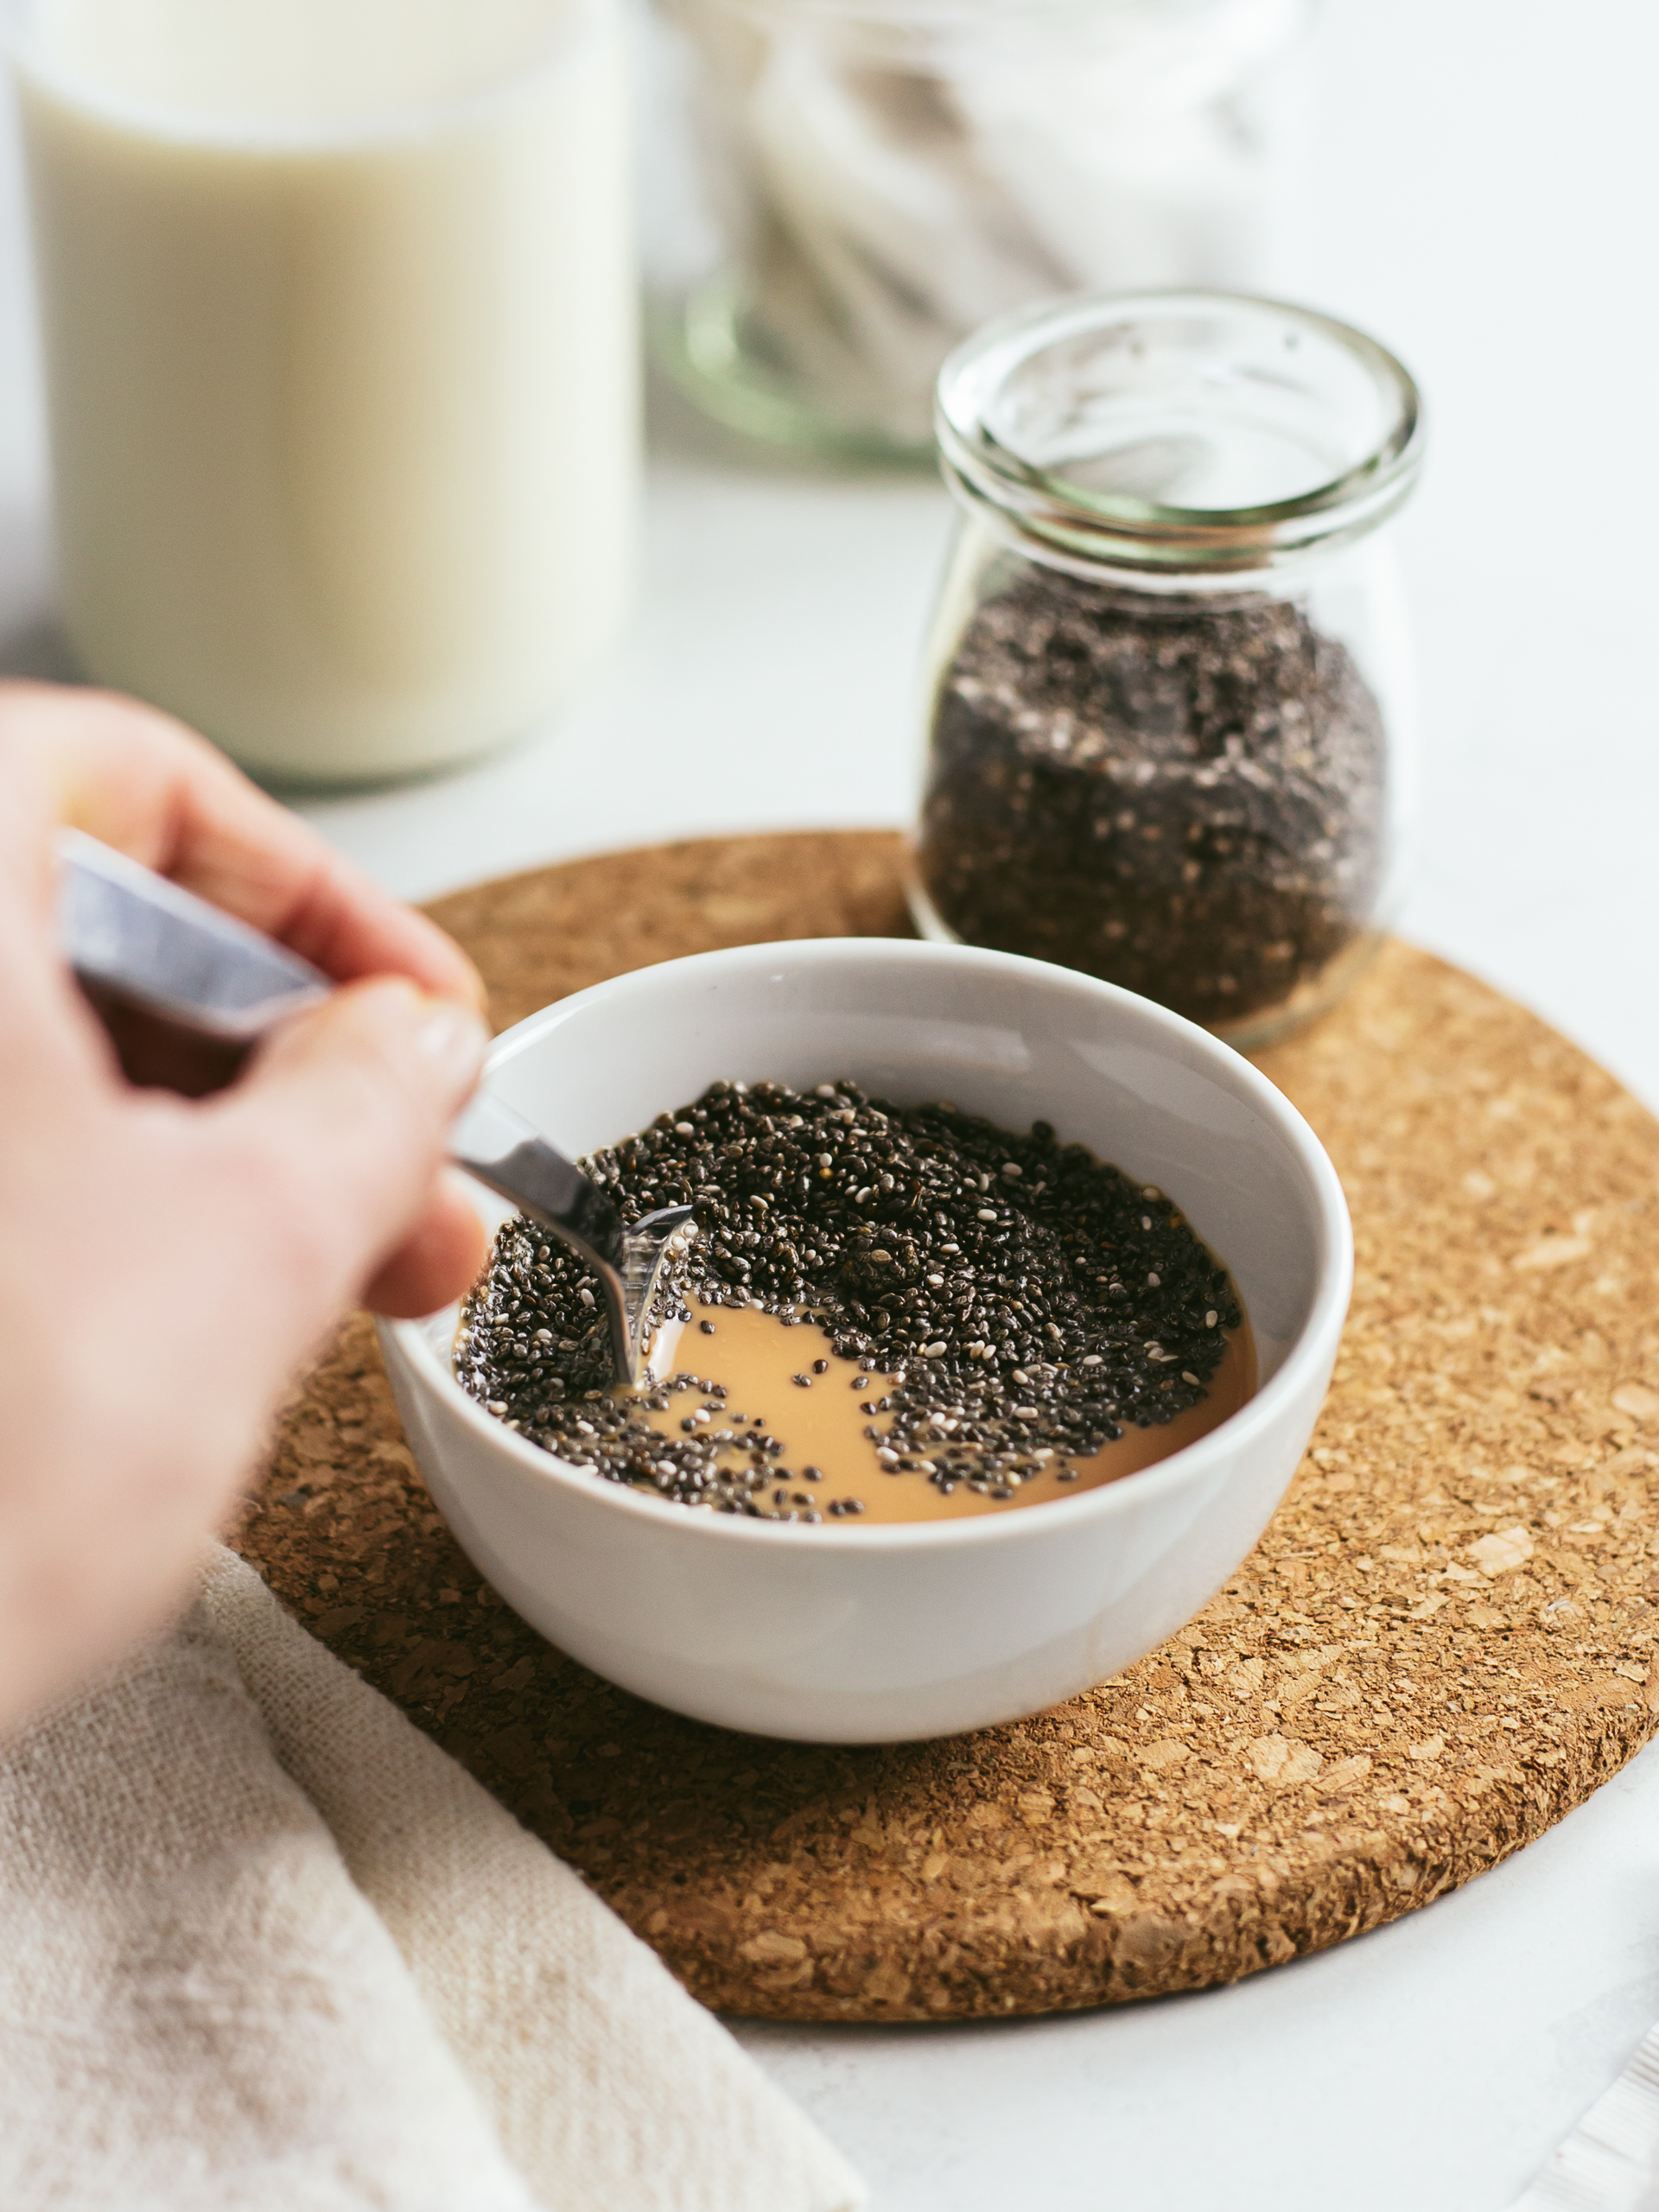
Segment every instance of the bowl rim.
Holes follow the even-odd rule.
[[[700,1512],[567,1462],[511,1430],[461,1389],[426,1333],[431,1318],[377,1320],[382,1337],[391,1340],[413,1376],[485,1446],[523,1474],[690,1541],[783,1545],[796,1551],[863,1554],[1042,1539],[1080,1528],[1084,1520],[1110,1519],[1200,1479],[1274,1426],[1282,1405],[1298,1395],[1309,1372],[1333,1358],[1345,1319],[1354,1274],[1351,1222],[1338,1173],[1317,1135],[1285,1094],[1241,1054],[1203,1028],[1138,994],[1056,964],[993,950],[902,938],[824,937],[717,949],[627,971],[554,1001],[499,1033],[487,1055],[483,1078],[582,1009],[608,995],[709,972],[763,967],[783,955],[830,967],[856,957],[972,970],[1071,987],[1080,996],[1129,1012],[1205,1061],[1251,1104],[1298,1158],[1313,1200],[1319,1251],[1309,1313],[1274,1376],[1215,1429],[1133,1474],[1068,1498],[1043,1500],[1038,1509],[941,1520],[868,1524],[769,1522],[741,1515]]]

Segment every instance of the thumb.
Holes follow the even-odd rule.
[[[317,1308],[302,1330],[325,1325],[409,1236],[432,1201],[452,1120],[474,1088],[489,1039],[484,1023],[469,1007],[427,995],[403,979],[379,979],[340,988],[325,1003],[283,1025],[264,1046],[242,1081],[213,1104],[223,1133],[258,1184],[247,1192],[276,1234],[276,1247],[302,1307]]]

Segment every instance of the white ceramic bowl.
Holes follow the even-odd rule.
[[[802,1739],[868,1743],[934,1737],[1014,1719],[1077,1694],[1154,1649],[1200,1608],[1243,1560],[1274,1510],[1306,1446],[1328,1384],[1351,1288],[1351,1234],[1338,1179],[1318,1140],[1283,1096],[1238,1055],[1185,1020],[1122,989],[1043,963],[993,952],[912,942],[849,939],[790,943],[708,954],[638,971],[564,1000],[504,1034],[489,1060],[487,1083],[573,1155],[613,1142],[722,1078],[809,1086],[843,1076],[903,1104],[945,1097],[1020,1130],[1039,1117],[1173,1198],[1236,1278],[1255,1328],[1262,1386],[1245,1407],[1201,1440],[1133,1477],[1064,1501],[930,1525],[775,1524],[685,1508],[571,1468],[509,1431],[459,1388],[448,1364],[455,1313],[382,1329],[392,1384],[422,1471],[462,1548],[508,1603],[563,1649],[623,1687],[679,1713],[743,1731]],[[504,1214],[480,1192],[480,1211],[493,1226]]]

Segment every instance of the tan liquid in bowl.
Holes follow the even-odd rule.
[[[1249,1321],[1227,1335],[1224,1356],[1203,1400],[1164,1425],[1125,1425],[1122,1436],[1090,1458],[1068,1460],[1052,1454],[1040,1472],[1001,1499],[958,1480],[948,1493],[919,1466],[887,1470],[878,1459],[892,1416],[874,1410],[891,1384],[868,1367],[835,1355],[825,1332],[808,1321],[793,1326],[759,1309],[709,1306],[693,1302],[691,1320],[658,1363],[726,1389],[724,1407],[702,1417],[711,1395],[691,1388],[675,1392],[664,1410],[640,1402],[638,1393],[620,1387],[614,1394],[659,1432],[677,1436],[688,1419],[716,1437],[729,1429],[734,1440],[719,1452],[721,1462],[734,1471],[748,1464],[743,1433],[766,1433],[785,1446],[777,1458],[785,1502],[826,1514],[837,1501],[859,1500],[863,1523],[929,1521],[1005,1511],[1062,1498],[1118,1480],[1173,1453],[1216,1428],[1249,1399],[1256,1388],[1256,1359]],[[820,1471],[818,1481],[803,1476],[809,1466]],[[942,1447],[950,1432],[937,1431]]]

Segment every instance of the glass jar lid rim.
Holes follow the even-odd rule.
[[[737,0],[737,4],[747,13],[865,23],[882,27],[950,25],[995,17],[1014,19],[1035,16],[1056,18],[1086,16],[1128,17],[1178,12],[1198,14],[1226,6],[1230,0]]]
[[[1121,294],[1067,296],[1029,305],[984,326],[946,359],[938,381],[935,420],[941,461],[955,489],[1001,512],[1031,536],[1050,538],[1073,554],[1096,549],[1103,557],[1228,568],[1267,564],[1277,554],[1366,532],[1399,507],[1416,479],[1424,445],[1423,408],[1416,383],[1395,355],[1366,333],[1317,310],[1248,293],[1184,288]],[[1090,487],[1069,478],[1065,461],[1046,466],[1020,453],[987,422],[988,400],[1016,370],[1061,340],[1183,312],[1218,315],[1230,312],[1281,320],[1287,331],[1313,334],[1358,363],[1387,403],[1387,424],[1359,457],[1324,480],[1287,498],[1245,505],[1189,506]]]

